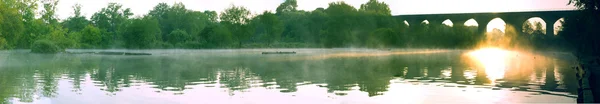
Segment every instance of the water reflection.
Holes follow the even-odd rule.
[[[67,90],[78,94],[92,93],[91,89],[97,89],[103,91],[106,96],[116,96],[125,89],[151,89],[153,93],[170,93],[174,95],[194,94],[196,90],[208,89],[217,90],[230,96],[234,96],[240,92],[246,92],[251,93],[254,88],[261,88],[282,93],[292,93],[307,89],[301,86],[315,86],[326,89],[325,93],[330,93],[340,96],[345,96],[354,91],[366,92],[366,96],[372,97],[386,94],[393,83],[424,84],[434,83],[449,84],[453,83],[464,84],[489,84],[488,80],[499,81],[497,86],[509,88],[525,88],[531,91],[556,91],[574,93],[576,87],[574,73],[568,68],[569,60],[562,58],[543,57],[539,55],[529,61],[522,59],[509,59],[503,63],[495,63],[499,60],[486,60],[492,63],[482,62],[483,67],[476,64],[471,59],[464,57],[465,51],[453,50],[418,52],[410,52],[416,50],[380,51],[352,51],[352,52],[332,50],[305,50],[296,55],[272,55],[250,54],[255,51],[225,52],[220,53],[200,51],[195,54],[160,54],[152,56],[115,56],[59,54],[57,55],[31,54],[24,52],[0,52],[0,104],[12,101],[31,102],[41,98],[53,98],[61,94],[58,90]],[[366,55],[374,52],[380,55]],[[94,86],[81,86],[90,83]],[[501,70],[496,67],[506,67]],[[68,80],[67,84],[61,83]],[[157,53],[163,52],[158,49]]]

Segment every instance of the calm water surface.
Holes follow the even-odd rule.
[[[423,103],[574,103],[576,98],[576,89],[575,72],[570,68],[573,57],[558,53],[546,53],[528,54],[516,52],[505,54],[484,51],[480,53],[460,50],[430,50],[408,49],[379,50],[359,49],[244,49],[242,50],[68,50],[77,52],[92,51],[113,51],[146,52],[154,54],[150,56],[126,56],[79,54],[31,54],[26,50],[0,51],[0,103],[81,104],[213,104],[221,103],[246,104],[329,104],[348,103],[352,104]],[[261,55],[262,51],[297,51],[295,55]],[[494,56],[489,58],[480,57]]]

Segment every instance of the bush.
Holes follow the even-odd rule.
[[[64,52],[64,49],[55,44],[54,42],[46,40],[36,40],[31,47],[31,52],[36,53],[53,53]]]
[[[0,37],[0,50],[6,49],[10,48],[8,46],[8,44],[4,38]]]

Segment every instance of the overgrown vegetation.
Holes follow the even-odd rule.
[[[163,3],[158,4],[149,13],[139,17],[132,17],[133,14],[129,8],[124,8],[121,4],[112,3],[94,14],[89,20],[81,14],[81,5],[73,5],[73,16],[59,22],[55,15],[57,0],[3,0],[0,6],[0,49],[29,49],[36,40],[48,40],[63,48],[92,48],[96,49],[117,48],[145,49],[156,48],[188,48],[192,49],[209,48],[269,48],[273,47],[286,48],[299,48],[308,47],[312,48],[327,47],[401,47],[424,48],[464,48],[473,47],[480,35],[470,34],[468,27],[451,27],[440,24],[415,24],[417,29],[406,29],[409,27],[402,21],[398,21],[393,17],[387,4],[374,0],[370,0],[357,9],[343,2],[334,2],[329,4],[328,8],[321,8],[311,11],[297,10],[296,0],[287,0],[278,7],[275,12],[266,11],[261,14],[251,14],[249,10],[243,7],[233,5],[219,14],[213,11],[195,11],[187,9],[183,3],[177,3],[170,5]],[[38,2],[42,3],[42,11],[37,13]]]
[[[39,40],[35,42],[34,42],[32,46],[31,47],[31,52],[36,53],[53,53],[64,52],[64,49],[57,45],[53,42],[48,40]]]

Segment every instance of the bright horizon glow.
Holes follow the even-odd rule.
[[[485,12],[500,12],[523,11],[556,10],[575,10],[574,6],[568,5],[568,0],[499,0],[495,1],[487,0],[379,0],[389,5],[392,15],[413,14],[428,14],[451,13],[462,13]],[[105,7],[111,2],[119,3],[123,5],[124,8],[131,8],[131,9],[135,16],[142,16],[148,13],[153,7],[162,2],[167,3],[171,5],[177,2],[181,2],[189,9],[197,11],[213,10],[219,13],[232,5],[243,6],[249,9],[254,14],[258,14],[264,11],[273,11],[285,0],[60,0],[57,9],[58,18],[65,19],[73,15],[72,6],[78,3],[82,5],[82,14],[89,18],[96,12]],[[365,3],[369,0],[298,0],[298,9],[300,10],[311,11],[317,8],[327,8],[329,3],[337,1],[343,1],[358,9],[360,5]]]

